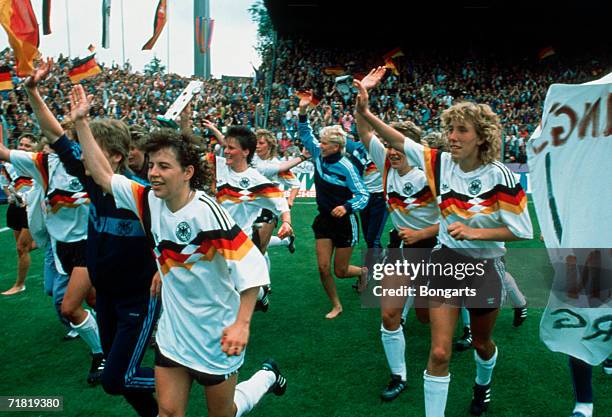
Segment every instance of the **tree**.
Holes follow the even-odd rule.
[[[248,10],[251,16],[252,21],[258,24],[258,40],[256,48],[255,48],[262,58],[270,51],[274,43],[274,29],[266,7],[265,6],[262,0],[257,0]]]
[[[166,69],[167,68],[163,65],[161,60],[155,56],[154,56],[150,62],[150,63],[145,65],[144,69],[144,73],[150,76],[156,74],[161,74],[163,75]]]

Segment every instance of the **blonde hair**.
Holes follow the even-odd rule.
[[[426,135],[421,139],[421,143],[426,146],[433,149],[438,149],[441,151],[449,151],[449,147],[447,138],[440,132],[435,131],[430,133]]]
[[[278,154],[278,144],[276,138],[273,133],[269,130],[265,129],[258,129],[255,133],[257,139],[261,138],[265,139],[269,149],[269,159],[275,158]]]
[[[417,143],[421,143],[422,131],[416,124],[411,121],[395,121],[390,123],[390,126],[399,132],[406,137]]]
[[[103,149],[107,151],[110,155],[117,154],[122,157],[119,166],[120,171],[127,167],[127,160],[130,149],[130,145],[131,137],[129,128],[127,124],[119,120],[111,119],[100,119],[90,122],[90,129],[95,139]]]
[[[501,124],[499,118],[487,104],[478,104],[470,102],[459,102],[444,111],[441,116],[442,125],[445,130],[455,122],[470,122],[474,127],[478,138],[483,139],[483,143],[479,145],[478,153],[478,157],[483,164],[488,164],[500,158],[501,144]]]
[[[347,134],[340,125],[329,126],[325,127],[320,130],[320,136],[321,140],[325,139],[326,141],[340,146],[340,150],[344,150],[346,143],[346,138]]]

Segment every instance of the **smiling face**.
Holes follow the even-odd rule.
[[[391,168],[395,169],[399,171],[403,171],[405,169],[409,168],[406,157],[403,153],[398,151],[392,147],[390,147],[385,143],[387,150],[387,156],[391,164]]]
[[[339,152],[341,148],[340,149],[340,145],[334,142],[330,142],[328,138],[321,138],[320,143],[320,147],[321,155],[322,157],[326,157],[334,154]]]
[[[145,155],[143,151],[138,148],[134,146],[130,146],[130,150],[128,156],[128,164],[129,168],[135,171],[140,171],[143,167],[145,159]]]
[[[257,140],[257,144],[256,151],[257,155],[262,159],[268,159],[270,150],[270,148],[267,141],[265,137],[259,137]]]
[[[185,168],[180,165],[175,152],[172,148],[163,148],[155,152],[152,152],[149,156],[149,161],[148,178],[155,196],[166,201],[175,199],[189,192],[190,188],[189,180],[193,175],[195,169],[191,165]]]
[[[235,169],[239,168],[243,165],[247,165],[247,158],[249,154],[249,150],[241,147],[239,142],[235,138],[227,137],[226,140],[226,145],[224,151],[224,155],[226,159],[226,164]]]
[[[479,156],[479,145],[484,144],[484,139],[479,138],[479,137],[472,122],[465,120],[453,120],[447,129],[447,136],[451,154],[454,161],[460,163],[464,161],[477,161]]]
[[[18,149],[19,150],[26,151],[30,152],[33,151],[34,145],[34,143],[31,138],[27,137],[23,137],[19,140]]]

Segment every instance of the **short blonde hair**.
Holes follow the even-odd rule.
[[[390,126],[399,132],[406,137],[417,143],[421,143],[422,131],[416,124],[411,121],[395,121],[390,123]]]
[[[441,151],[448,151],[449,147],[447,138],[440,132],[435,131],[426,135],[422,138],[421,143],[426,146],[433,149],[438,149]]]
[[[278,154],[278,144],[276,138],[273,133],[269,130],[265,129],[257,129],[255,133],[257,139],[261,138],[265,139],[269,149],[269,154],[270,158],[275,158]]]
[[[329,126],[325,127],[320,130],[320,136],[321,140],[325,140],[331,143],[338,144],[341,150],[345,149],[346,143],[346,138],[347,134],[340,125]]]
[[[483,164],[488,164],[500,158],[501,144],[501,124],[499,118],[487,104],[480,104],[464,101],[453,105],[442,113],[441,118],[442,125],[445,130],[455,122],[469,122],[474,126],[477,136],[485,141],[479,146],[478,157]]]

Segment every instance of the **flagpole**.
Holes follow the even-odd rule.
[[[122,40],[122,55],[123,65],[125,68],[125,45],[124,26],[124,4],[123,0],[121,0],[121,20]]]
[[[67,35],[68,55],[69,58],[72,58],[71,53],[70,28],[70,25],[69,20],[70,22],[69,15],[70,17],[69,12],[68,4],[69,0],[65,0],[66,17]]]
[[[166,4],[166,12],[167,34],[167,74],[171,73],[170,72],[170,17],[169,12],[170,6],[170,2],[169,0]]]

